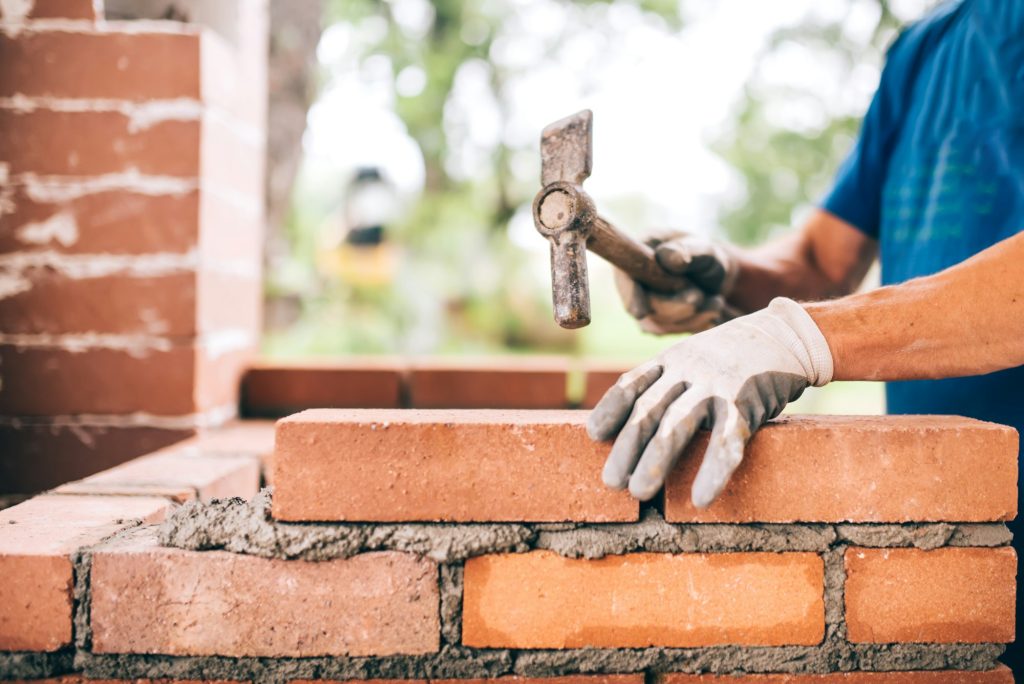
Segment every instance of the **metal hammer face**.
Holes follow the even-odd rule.
[[[542,186],[533,203],[533,215],[536,228],[550,242],[553,307],[555,319],[562,328],[579,328],[588,325],[591,319],[587,259],[587,244],[596,215],[593,202],[582,189],[581,184],[592,172],[592,111],[585,110],[546,126],[541,137]]]

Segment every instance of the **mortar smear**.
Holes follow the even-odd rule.
[[[270,491],[265,489],[250,501],[236,498],[207,502],[193,501],[181,507],[160,526],[159,537],[161,545],[193,550],[222,550],[266,557],[317,561],[351,557],[362,552],[378,550],[394,550],[415,553],[443,563],[457,562],[482,553],[526,551],[535,533],[526,526],[513,524],[478,524],[434,525],[430,524],[286,523],[273,520],[270,516]]]

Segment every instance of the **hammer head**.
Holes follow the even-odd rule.
[[[581,184],[591,174],[592,156],[592,111],[584,110],[549,125],[543,130],[541,140],[542,186],[533,203],[533,215],[536,228],[550,242],[553,306],[555,319],[563,328],[579,328],[590,323],[590,304],[586,254],[587,239],[596,214],[592,201],[582,190]]]

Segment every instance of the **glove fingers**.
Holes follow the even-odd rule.
[[[683,451],[703,422],[708,413],[708,407],[711,400],[706,394],[694,391],[687,391],[672,403],[665,413],[655,435],[647,445],[640,460],[629,481],[629,488],[632,495],[641,500],[647,500],[653,497],[662,486]]]
[[[727,275],[722,256],[714,243],[705,239],[686,236],[675,240],[666,241],[658,245],[655,252],[656,259],[662,267],[673,273],[686,276],[706,292],[716,293],[720,291]]]
[[[707,450],[692,487],[691,499],[696,508],[707,508],[721,492],[736,469],[742,461],[745,447],[751,435],[750,427],[742,417],[736,404],[716,396],[713,407],[713,427]]]
[[[603,470],[603,481],[607,486],[620,489],[626,486],[637,462],[647,443],[655,432],[666,409],[683,392],[683,385],[661,378],[637,399],[629,417],[616,439]]]
[[[652,362],[637,367],[622,375],[604,395],[591,412],[588,418],[587,427],[588,433],[591,438],[598,441],[605,441],[618,433],[630,414],[638,397],[654,384],[662,374],[662,367]]]
[[[620,297],[628,313],[638,320],[647,317],[652,313],[648,301],[648,294],[642,286],[621,270],[614,269],[614,281]]]

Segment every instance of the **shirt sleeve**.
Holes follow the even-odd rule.
[[[853,148],[838,170],[832,188],[821,203],[822,208],[872,237],[878,238],[881,218],[882,194],[889,160],[902,117],[902,90],[907,81],[908,66],[900,49],[901,37],[889,50],[878,88],[863,119],[859,136]]]

